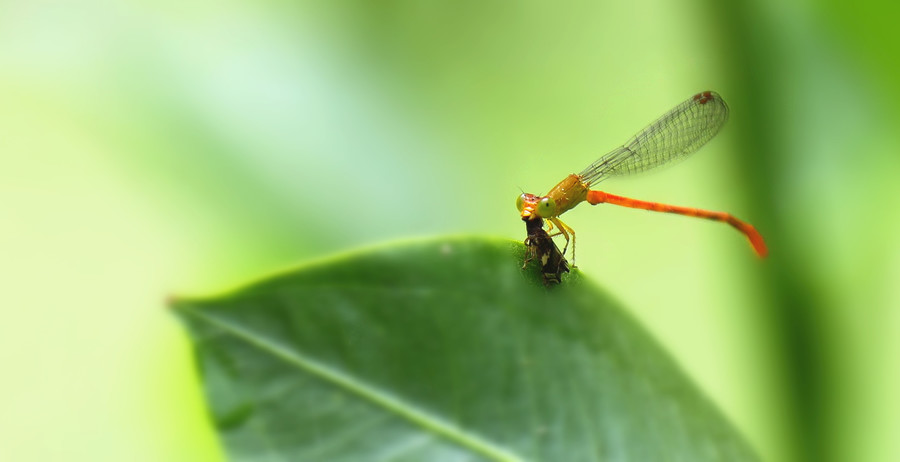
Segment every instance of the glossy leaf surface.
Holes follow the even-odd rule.
[[[214,423],[232,461],[739,461],[756,459],[749,447],[660,347],[607,295],[574,270],[559,287],[543,288],[535,263],[521,270],[524,247],[519,243],[478,238],[442,238],[395,244],[336,257],[268,277],[224,295],[200,299],[178,299],[172,304],[191,332]]]

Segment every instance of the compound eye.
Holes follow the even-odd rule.
[[[538,204],[537,211],[538,215],[544,218],[550,218],[555,216],[557,208],[555,202],[551,197],[545,197],[540,200]]]
[[[525,203],[525,194],[519,195],[516,201],[516,206],[519,212],[520,212],[524,209]]]

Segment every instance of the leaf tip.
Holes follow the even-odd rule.
[[[164,303],[167,309],[174,311],[179,311],[183,310],[183,307],[186,300],[185,298],[172,294],[170,294],[165,297]]]

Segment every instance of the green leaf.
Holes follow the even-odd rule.
[[[440,238],[392,245],[337,257],[269,277],[228,294],[204,299],[178,299],[172,305],[191,333],[215,424],[232,461],[714,461],[757,460],[752,450],[652,339],[612,299],[573,270],[558,287],[544,288],[537,267],[520,269],[525,247],[520,243],[479,238]]]

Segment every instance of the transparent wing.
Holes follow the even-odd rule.
[[[706,91],[695,95],[686,101],[680,104],[638,133],[624,145],[606,154],[582,171],[579,175],[584,183],[591,185],[611,176],[625,175],[641,172],[685,157],[696,151],[717,134],[728,119],[728,107],[722,98],[716,92]]]

